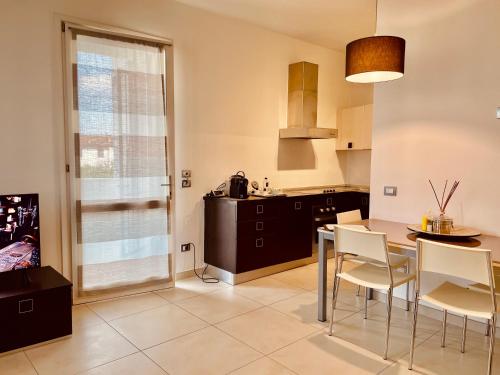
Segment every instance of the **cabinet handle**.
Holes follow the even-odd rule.
[[[295,210],[301,210],[302,206],[302,202],[295,202]]]
[[[326,203],[328,205],[333,205],[333,198],[327,198]]]
[[[262,238],[257,238],[256,241],[256,248],[262,248],[264,245],[264,239]]]
[[[262,205],[257,205],[257,209],[256,210],[257,214],[263,214],[264,210],[264,206]]]
[[[19,314],[29,313],[33,311],[33,299],[28,299],[24,300],[20,300],[19,303],[18,308]]]
[[[262,231],[264,228],[264,222],[260,221],[257,221],[256,224],[256,231]]]

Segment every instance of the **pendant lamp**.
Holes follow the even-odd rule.
[[[405,39],[394,36],[373,36],[355,40],[346,45],[346,54],[345,77],[347,81],[358,83],[373,83],[393,80],[400,78],[404,75],[405,45]],[[378,0],[376,8],[376,15],[378,12]]]

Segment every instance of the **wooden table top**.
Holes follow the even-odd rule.
[[[412,250],[416,249],[416,242],[417,238],[424,238],[454,245],[468,247],[474,247],[491,250],[492,261],[496,263],[500,263],[500,237],[489,235],[483,235],[467,238],[451,238],[435,237],[423,234],[418,234],[407,229],[408,224],[377,219],[368,219],[353,223],[367,226],[371,231],[387,233],[387,241],[391,244],[407,249]]]

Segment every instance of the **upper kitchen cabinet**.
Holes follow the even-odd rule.
[[[336,144],[336,150],[371,150],[373,114],[373,104],[366,105],[346,108],[341,110],[340,115],[338,129],[338,136]]]

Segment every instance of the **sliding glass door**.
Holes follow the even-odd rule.
[[[169,282],[172,278],[172,262],[170,240],[171,215],[170,208],[169,150],[168,126],[169,96],[167,71],[170,63],[170,46],[67,26],[65,38],[69,116],[68,147],[72,214],[73,260],[73,276],[77,297],[127,290]]]

